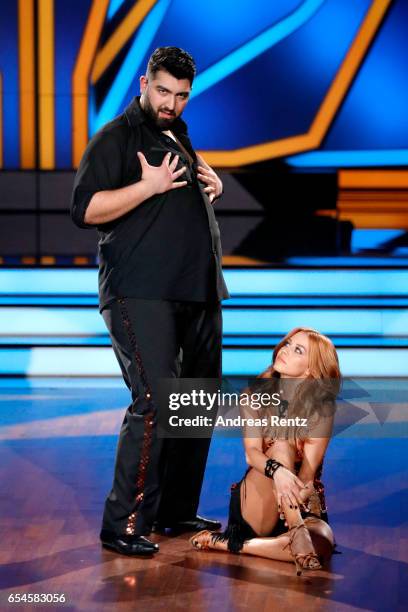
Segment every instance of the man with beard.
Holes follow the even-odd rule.
[[[210,439],[163,439],[157,436],[157,386],[159,378],[221,378],[222,299],[229,297],[222,275],[220,236],[212,205],[222,192],[222,183],[210,166],[193,150],[184,121],[180,117],[187,103],[195,74],[194,58],[177,47],[160,47],[149,58],[146,75],[140,77],[141,95],[133,100],[123,113],[104,126],[89,142],[75,178],[71,207],[72,218],[80,228],[97,227],[99,235],[99,286],[100,310],[109,331],[113,348],[126,383],[132,394],[132,402],[126,412],[120,433],[112,489],[106,500],[100,537],[103,545],[118,552],[131,555],[150,555],[158,551],[158,546],[147,539],[153,527],[187,531],[220,528],[220,523],[196,515]]]

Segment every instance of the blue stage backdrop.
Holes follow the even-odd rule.
[[[139,91],[138,78],[144,73],[148,57],[158,45],[178,45],[193,53],[199,71],[185,115],[195,148],[205,152],[210,163],[228,168],[273,158],[285,158],[293,166],[405,166],[408,162],[408,86],[405,63],[408,52],[408,3],[400,0],[206,0],[198,9],[188,0],[24,0],[1,3],[0,36],[0,167],[8,169],[22,168],[63,169],[76,167],[89,137],[104,123],[119,113]]]

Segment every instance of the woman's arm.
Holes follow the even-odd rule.
[[[259,472],[263,474],[265,469],[266,462],[268,458],[263,452],[262,437],[251,437],[249,438],[244,438],[245,457],[247,464],[255,469]]]
[[[303,456],[301,465],[298,476],[305,483],[314,480],[317,468],[321,465],[328,445],[330,440],[329,438],[310,438],[305,441],[303,449]]]

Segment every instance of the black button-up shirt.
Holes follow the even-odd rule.
[[[188,180],[187,186],[155,195],[118,219],[98,226],[100,267],[99,278],[100,310],[118,297],[127,297],[207,302],[221,300],[229,296],[222,274],[220,233],[211,203],[203,190],[205,186],[197,180],[197,159],[188,136],[186,123],[178,117],[170,128],[192,159],[189,159],[174,140],[163,133],[140,107],[139,98],[134,98],[124,113],[105,125],[90,141],[84,153],[74,181],[71,205],[71,213],[74,223],[82,228],[93,227],[84,222],[86,209],[93,195],[98,191],[118,189],[141,180],[142,173],[137,151],[142,151],[151,165],[159,166],[168,151],[180,156],[178,167],[187,166],[187,171],[178,180]]]

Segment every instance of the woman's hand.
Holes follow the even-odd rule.
[[[290,506],[301,506],[303,502],[300,493],[304,487],[304,483],[294,474],[289,470],[283,466],[281,466],[275,471],[273,479],[275,486],[277,495],[278,507],[281,508],[284,500]]]

